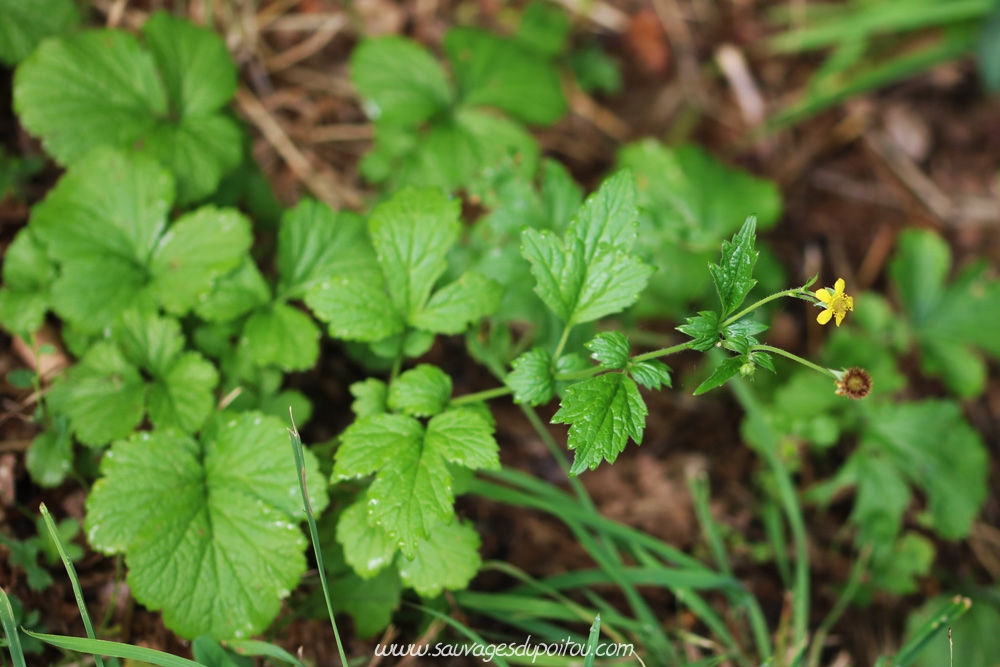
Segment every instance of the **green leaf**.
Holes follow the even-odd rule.
[[[700,395],[720,386],[741,372],[741,368],[748,362],[748,357],[742,356],[728,357],[720,363],[711,376],[699,385],[694,392],[694,395]]]
[[[238,267],[253,241],[250,223],[240,212],[206,206],[177,220],[163,237],[150,263],[151,287],[167,311],[173,314],[183,315],[211,292],[214,279]]]
[[[451,478],[446,462],[471,467],[479,466],[494,468],[498,466],[497,447],[492,435],[492,425],[475,410],[458,410],[437,415],[429,421],[426,430],[415,418],[388,414],[359,419],[343,433],[334,468],[335,481],[378,472],[367,493],[369,526],[381,528],[407,558],[412,558],[420,541],[428,538],[437,522],[449,522],[454,514]]]
[[[630,359],[630,344],[625,335],[618,331],[607,331],[599,334],[585,345],[591,352],[591,357],[600,363],[604,368],[617,370],[625,368],[628,364]]]
[[[536,291],[545,303],[565,322],[570,325],[591,321],[626,308],[637,300],[654,270],[627,252],[635,240],[637,212],[634,203],[634,185],[628,172],[620,172],[605,181],[596,193],[586,200],[561,240],[550,232],[527,229],[522,234],[522,254],[531,264],[531,270],[537,281]]]
[[[981,79],[986,90],[991,93],[996,94],[1000,89],[1000,7],[994,6],[993,11],[983,19],[977,52],[977,60]]]
[[[373,378],[369,378],[361,382],[352,383],[349,388],[354,400],[351,407],[356,417],[361,418],[385,413],[387,409],[388,388],[383,381]]]
[[[334,212],[327,204],[310,200],[304,200],[283,215],[278,235],[278,254],[277,263],[280,276],[277,290],[279,298],[290,299],[301,298],[310,290],[324,281],[339,275],[353,276],[366,272],[377,271],[374,252],[369,240],[364,218],[347,211]]]
[[[986,588],[980,595],[973,593],[971,608],[961,617],[946,624],[953,632],[951,641],[942,633],[926,645],[912,664],[916,667],[936,667],[951,664],[953,650],[955,664],[967,667],[991,667],[996,664],[996,656],[1000,655],[1000,635],[995,631],[1000,625],[1000,606],[996,584],[990,588]],[[926,602],[908,616],[906,626],[906,639],[918,637],[921,626],[935,622],[942,607],[952,601],[953,597],[939,596]]]
[[[0,323],[16,334],[27,338],[42,325],[49,301],[49,291],[57,275],[56,268],[48,257],[45,246],[40,242],[32,227],[26,227],[21,229],[4,254],[3,263],[4,288],[0,292]]]
[[[410,318],[419,312],[426,302],[434,284],[447,268],[446,254],[458,238],[459,228],[460,201],[454,199],[450,200],[438,191],[406,189],[375,208],[368,223],[372,241],[386,281],[386,286],[397,311]]]
[[[235,270],[214,280],[213,289],[204,299],[200,299],[195,308],[195,312],[201,319],[211,322],[223,322],[238,318],[261,306],[268,304],[271,300],[271,290],[253,259],[247,255]]]
[[[390,384],[387,406],[394,411],[417,417],[426,417],[440,413],[450,400],[452,389],[452,379],[438,367],[430,364],[421,364],[403,373]]]
[[[318,285],[305,296],[305,302],[318,319],[328,323],[330,335],[335,338],[373,342],[402,332],[405,328],[405,323],[386,291],[385,284],[379,274],[355,276],[339,276]]]
[[[709,269],[716,286],[722,306],[722,319],[736,310],[743,302],[746,296],[756,283],[753,277],[753,269],[759,253],[754,250],[756,235],[756,216],[751,215],[731,241],[723,241],[721,260],[719,264],[711,264]]]
[[[123,148],[137,146],[169,168],[177,179],[180,203],[191,203],[215,191],[223,175],[237,166],[243,154],[240,126],[221,112],[236,90],[236,72],[222,41],[214,32],[158,11],[143,25],[149,51],[141,47],[135,38],[121,31],[101,30],[48,41],[20,66],[15,83],[15,105],[27,130],[40,136],[48,152],[64,165],[73,164],[96,146],[107,145]]]
[[[362,96],[366,113],[373,120],[388,124],[410,126],[426,120],[450,106],[453,94],[443,70],[428,51],[411,40],[395,36],[388,36],[363,41],[352,53],[350,62],[351,80]]]
[[[951,261],[951,253],[945,241],[932,232],[911,230],[900,235],[897,241],[898,252],[889,264],[889,273],[898,288],[901,300],[914,325],[918,326],[930,320],[943,294],[944,283],[950,269]]]
[[[903,515],[911,499],[910,491],[906,482],[893,462],[877,452],[869,451],[853,455],[848,464],[853,466],[857,489],[857,496],[850,520],[859,527],[858,544],[874,543],[891,544],[899,534],[903,524]]]
[[[9,372],[6,377],[6,381],[14,387],[21,389],[25,389],[33,387],[37,377],[37,373],[31,369],[21,368]]]
[[[327,568],[332,573],[329,584],[330,596],[334,612],[346,612],[353,617],[355,631],[359,637],[365,638],[372,637],[386,628],[391,621],[393,612],[399,607],[402,589],[398,573],[395,568],[385,568],[373,577],[366,579],[360,577],[344,562],[340,548],[334,548],[328,558],[324,549]]]
[[[553,423],[570,424],[568,447],[576,452],[570,474],[577,475],[588,469],[595,470],[603,459],[612,464],[624,449],[629,437],[641,444],[647,408],[639,393],[635,382],[624,374],[612,372],[596,376],[573,385],[568,388],[559,410],[552,418]]]
[[[888,592],[894,595],[905,595],[917,592],[919,585],[917,578],[928,574],[933,563],[936,552],[933,542],[924,536],[914,532],[907,532],[892,545],[873,552],[869,582],[874,587]]]
[[[398,557],[397,563],[400,576],[404,584],[412,588],[424,598],[436,598],[444,589],[462,590],[467,587],[482,565],[479,553],[480,539],[474,528],[459,521],[454,521],[450,524],[440,524],[433,529],[429,538],[420,542],[412,559]]]
[[[0,26],[0,61],[9,66],[17,65],[29,55],[44,38],[63,34],[78,24],[80,20],[79,12],[71,0],[45,0],[29,5],[19,0],[0,0],[0,14],[6,18]]]
[[[132,310],[123,314],[114,328],[113,337],[129,362],[148,371],[153,375],[162,376],[168,371],[184,347],[185,343],[179,320],[167,317],[160,317],[152,313]]]
[[[980,510],[987,494],[988,456],[981,438],[964,419],[957,403],[940,400],[927,400],[916,403],[878,405],[872,412],[863,433],[863,447],[876,451],[887,457],[910,482],[921,488],[927,497],[930,523],[941,536],[947,539],[959,539],[968,535],[973,520]]]
[[[345,559],[361,579],[371,579],[393,562],[393,557],[397,551],[397,547],[381,527],[368,525],[366,502],[363,498],[345,509],[338,520],[336,533],[337,541],[343,546]]]
[[[506,376],[505,383],[514,391],[514,402],[519,403],[524,403],[535,406],[549,402],[552,398],[555,388],[551,355],[545,349],[536,347],[522,354],[512,362],[512,371]]]
[[[112,440],[125,437],[142,421],[147,386],[136,368],[127,361],[115,345],[105,342],[98,342],[92,346],[81,360],[54,383],[48,397],[51,409],[57,413],[64,413],[69,417],[72,430],[82,443],[93,446],[102,446]]]
[[[212,391],[218,383],[218,374],[214,365],[196,352],[187,352],[179,357],[166,372],[151,385],[149,391],[149,419],[156,428],[165,428],[174,427],[188,433],[193,433],[199,430],[212,411],[215,405],[215,398]]]
[[[519,42],[540,54],[546,56],[556,56],[564,50],[569,32],[569,19],[564,10],[553,5],[536,0],[528,5],[523,12],[516,36]]]
[[[669,366],[658,360],[654,359],[629,364],[629,372],[632,378],[639,384],[648,389],[660,391],[661,386],[672,387],[672,381]]]
[[[304,517],[293,458],[286,455],[286,428],[281,420],[248,412],[219,427],[215,437],[203,444],[173,431],[143,433],[116,443],[102,462],[104,477],[95,484],[87,501],[86,532],[93,546],[104,553],[124,552],[129,570],[128,583],[137,600],[152,609],[162,609],[165,624],[184,638],[202,634],[219,639],[260,633],[280,611],[280,601],[296,585],[305,568],[305,540],[295,523]],[[324,484],[310,484],[312,508],[319,513],[328,503]],[[315,458],[306,451],[306,475],[315,481],[319,474]]]
[[[10,566],[20,567],[24,570],[27,576],[28,587],[33,591],[39,592],[44,590],[53,583],[53,579],[47,570],[38,564],[39,548],[37,541],[32,539],[22,541],[9,538],[0,533],[0,543],[9,551],[8,560]]]
[[[687,323],[676,328],[696,340],[692,344],[692,348],[699,351],[706,352],[714,348],[719,340],[719,326],[720,322],[718,313],[711,311],[700,311],[696,317],[690,317],[686,319]]]
[[[613,95],[619,93],[622,87],[621,65],[613,58],[604,52],[598,44],[592,43],[572,53],[569,58],[569,63],[578,84],[583,91],[590,94],[601,93]]]
[[[320,331],[314,322],[308,315],[293,307],[278,301],[267,308],[258,310],[252,314],[246,323],[243,332],[242,344],[248,345],[248,352],[258,365],[275,365],[286,371],[305,370],[315,365],[319,355],[319,345]]]
[[[44,488],[53,488],[61,485],[72,468],[73,456],[72,442],[65,417],[57,418],[53,427],[40,434],[33,439],[25,455],[25,466],[29,473],[33,482]]]
[[[503,289],[498,283],[472,271],[463,274],[458,280],[443,287],[434,293],[422,309],[411,318],[411,323],[419,328],[443,334],[460,334],[469,324],[496,312],[503,296]]]
[[[545,125],[553,123],[565,114],[567,107],[557,69],[545,57],[525,48],[516,42],[475,28],[456,27],[449,30],[444,39],[443,46],[458,79],[461,102],[466,105],[495,107],[524,122]]]

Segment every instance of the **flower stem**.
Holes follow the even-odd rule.
[[[460,396],[450,401],[451,406],[454,406],[483,401],[511,394],[512,390],[508,387],[503,386]]]
[[[794,354],[778,348],[763,344],[751,346],[750,351],[765,351],[775,353],[797,362],[807,367],[817,371],[834,379],[839,380],[838,375],[832,370],[813,363]]]
[[[552,357],[553,362],[559,359],[567,343],[570,332],[573,326],[568,323],[565,327],[556,349]]]
[[[731,316],[724,321],[720,328],[723,328],[737,321],[747,314],[761,306],[771,301],[787,296],[804,295],[809,295],[808,291],[801,287],[794,288],[775,293],[756,302],[734,315]]]
[[[691,348],[693,341],[689,341],[684,343],[638,355],[631,358],[630,362],[639,362],[666,356]]]

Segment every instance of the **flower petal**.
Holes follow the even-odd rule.
[[[834,286],[835,292],[839,295],[843,295],[846,285],[844,279],[838,278]]]
[[[827,288],[821,288],[815,292],[815,296],[823,303],[830,303],[832,296]]]
[[[817,315],[817,321],[821,324],[825,325],[829,322],[833,314],[832,310],[826,309],[828,310],[824,310]]]
[[[846,315],[846,311],[837,311],[835,314],[835,322],[837,327],[839,327]],[[826,319],[829,320],[829,318]]]

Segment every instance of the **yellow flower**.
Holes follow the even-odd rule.
[[[833,292],[828,288],[821,288],[815,292],[816,298],[825,305],[825,309],[817,315],[817,321],[824,325],[834,318],[838,328],[848,312],[854,310],[854,298],[844,293],[845,283],[844,279],[837,279]]]

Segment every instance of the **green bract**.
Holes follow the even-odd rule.
[[[220,639],[245,637],[263,631],[279,612],[280,601],[296,586],[307,565],[303,553],[306,542],[297,524],[304,516],[294,462],[288,451],[285,425],[278,419],[247,412],[235,418],[220,414],[220,423],[199,441],[173,430],[137,434],[115,443],[101,464],[104,477],[95,484],[87,501],[86,533],[94,547],[106,553],[124,553],[129,570],[128,583],[136,598],[151,609],[162,609],[165,623],[181,636],[191,638],[202,634]],[[306,468],[313,511],[322,511],[328,500],[314,456],[306,451]]]
[[[179,204],[189,204],[214,192],[224,174],[236,167],[242,156],[242,133],[236,122],[222,111],[237,88],[236,70],[221,39],[211,31],[158,11],[144,25],[145,48],[130,34],[115,30],[94,31],[47,41],[18,67],[14,88],[14,106],[27,130],[40,137],[47,151],[63,165],[73,165],[96,146],[137,147],[169,168],[177,180]]]
[[[319,319],[329,323],[330,335],[343,339],[379,343],[386,356],[393,357],[407,344],[404,336],[419,331],[452,334],[461,332],[472,322],[493,312],[499,304],[502,292],[497,284],[472,271],[435,291],[435,286],[447,268],[446,256],[459,234],[459,204],[435,191],[406,189],[377,207],[368,221],[368,231],[376,256],[350,267],[335,267],[329,271],[334,273],[306,294],[305,301]],[[424,352],[433,338],[428,338],[411,356]]]

